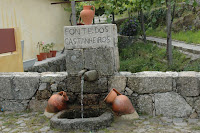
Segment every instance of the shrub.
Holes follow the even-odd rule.
[[[154,29],[158,27],[160,25],[165,25],[166,23],[166,14],[167,12],[165,8],[158,8],[160,9],[156,9],[151,12],[149,19],[150,19],[149,22],[151,23],[151,27]]]
[[[139,23],[137,18],[135,17],[134,17],[130,19],[126,19],[120,26],[120,32],[118,32],[122,35],[130,36],[134,36],[138,35],[139,31]]]

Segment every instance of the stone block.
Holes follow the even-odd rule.
[[[91,82],[85,81],[84,82],[84,93],[93,93],[91,94],[98,93],[106,92],[108,91],[107,78],[101,78],[96,81]],[[80,77],[69,77],[67,81],[67,90],[70,92],[77,93],[81,93],[81,81]]]
[[[29,103],[29,109],[33,111],[44,111],[47,105],[47,102],[49,101],[45,100],[38,100],[34,99],[36,100],[31,100]]]
[[[125,76],[115,75],[113,77],[112,75],[109,79],[109,83],[108,81],[109,87],[108,86],[109,90],[109,91],[114,88],[118,91],[120,92],[124,92],[125,91],[127,78]]]
[[[67,91],[67,80],[64,80],[64,81],[57,84],[57,91]]]
[[[150,115],[153,115],[153,109],[154,111],[153,105],[153,101],[151,96],[147,95],[140,95],[137,100],[137,104],[138,112]]]
[[[47,83],[42,83],[39,87],[39,91],[41,91],[47,89]]]
[[[200,96],[196,101],[195,99],[194,106],[194,107],[198,114],[199,117],[200,115]]]
[[[165,93],[156,93],[155,96],[155,105],[156,115],[162,115],[168,117],[174,117],[172,116],[179,117],[189,117],[192,112],[192,107],[186,102],[184,98],[179,95],[178,93],[172,92],[169,92]]]
[[[186,102],[192,107],[194,107],[195,99],[194,97],[185,97]]]
[[[40,72],[38,73],[47,72],[47,69],[44,67],[38,67],[38,70],[34,70],[36,71]]]
[[[160,93],[172,91],[173,81],[173,79],[172,74],[163,72],[152,72],[148,71],[150,72],[142,72],[134,74],[130,75],[132,76],[127,76],[128,78],[127,86],[135,92],[140,93],[138,94],[155,93]]]
[[[51,87],[51,91],[56,92],[57,90],[57,84],[52,84]]]
[[[194,72],[181,72],[180,71],[179,76],[177,79],[177,89],[180,94],[185,97],[186,96],[198,96],[200,94],[199,83],[198,77],[195,75],[198,73]]]
[[[55,65],[52,66],[48,68],[50,69],[47,71],[52,72],[59,72],[59,67]]]
[[[11,74],[9,75],[10,74],[5,75],[1,73],[0,76],[0,98],[9,99],[14,99],[14,93],[12,81],[13,80],[13,76]]]
[[[66,69],[68,73],[69,71],[69,74],[77,75],[79,71],[82,71],[80,70],[84,69],[84,63],[83,50],[67,50],[65,51],[66,55]]]
[[[97,70],[98,74],[101,76],[109,75],[113,75],[118,69],[118,64],[117,66],[116,59],[114,58],[118,58],[120,57],[114,54],[114,49],[112,48],[99,48],[97,49],[85,49],[84,52],[85,66],[84,68],[91,70]]]
[[[125,95],[127,96],[131,96],[133,93],[133,91],[127,87],[125,89]]]
[[[70,76],[69,78],[68,76],[67,83],[67,89],[69,92],[80,93],[81,91],[81,81],[80,77]]]
[[[46,89],[44,90],[38,90],[35,97],[37,98],[35,99],[41,100],[45,99],[49,99],[50,98],[52,94],[51,90]]]
[[[108,82],[107,78],[101,78],[96,81],[92,82],[85,81],[84,86],[84,93],[93,93],[91,94],[95,93],[99,93],[98,94],[103,92],[107,92],[108,90]]]
[[[97,80],[98,76],[98,74],[96,70],[91,70],[84,73],[84,78],[85,80],[90,82],[93,81]]]
[[[13,92],[15,100],[16,99],[31,99],[34,95],[38,89],[39,87],[39,83],[40,75],[37,73],[17,73],[19,74],[14,74],[13,82],[13,86],[14,92]]]
[[[41,74],[41,78],[40,79],[42,83],[58,83],[66,79],[67,79],[68,75],[68,73],[66,72],[55,72],[57,73],[50,72],[46,72]]]
[[[5,100],[6,101],[2,101],[2,109],[5,111],[18,111],[16,112],[21,111],[25,111],[27,108],[27,104],[24,104],[20,102],[15,101],[11,101]]]
[[[79,49],[90,48],[109,47],[115,47],[117,44],[118,40],[117,33],[117,29],[116,25],[112,24],[99,24],[97,25],[93,25],[75,26],[65,26],[64,29],[64,39],[65,49]]]

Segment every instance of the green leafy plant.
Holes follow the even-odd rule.
[[[149,20],[151,24],[151,26],[153,29],[158,27],[160,25],[165,25],[166,21],[166,13],[167,13],[165,8],[158,8],[160,9],[156,9],[152,11],[149,17]]]
[[[123,35],[130,36],[134,36],[138,35],[139,31],[139,23],[136,17],[133,17],[133,18],[125,20],[121,25],[120,28],[120,34]]]
[[[48,45],[51,50],[53,50],[53,48],[55,45],[56,44],[52,42],[53,43],[49,44]]]
[[[50,49],[49,44],[47,44],[42,47],[42,51],[45,53],[49,53],[50,51]]]

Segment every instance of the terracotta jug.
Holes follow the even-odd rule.
[[[120,95],[116,97],[112,104],[112,110],[118,114],[121,115],[127,114],[131,114],[135,112],[135,110],[131,102],[127,96],[123,95]]]
[[[69,99],[66,93],[67,92],[62,91],[56,94],[52,95],[48,101],[48,102],[47,106],[45,110],[50,113],[54,113],[58,112],[67,108],[67,103],[66,103]]]
[[[92,24],[93,19],[95,14],[95,7],[93,6],[87,5],[89,6],[83,6],[83,10],[80,12],[80,16],[85,25],[89,25]],[[93,7],[93,10],[90,9]]]
[[[131,114],[135,112],[135,110],[131,102],[127,96],[123,95],[116,90],[117,89],[112,89],[105,99],[103,100],[107,103],[111,103],[112,105],[112,109],[116,114],[121,115],[127,114]]]
[[[117,94],[120,95],[122,94],[120,93],[115,89],[113,88],[109,93],[104,100],[106,103],[111,103],[111,105],[117,96]]]

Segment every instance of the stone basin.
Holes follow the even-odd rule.
[[[84,110],[84,117],[82,120],[80,110],[65,110],[60,112],[51,118],[50,123],[50,127],[64,131],[77,130],[94,131],[100,129],[105,128],[110,126],[113,120],[113,114],[109,111],[105,111],[105,112],[93,109],[86,109],[88,110]]]

